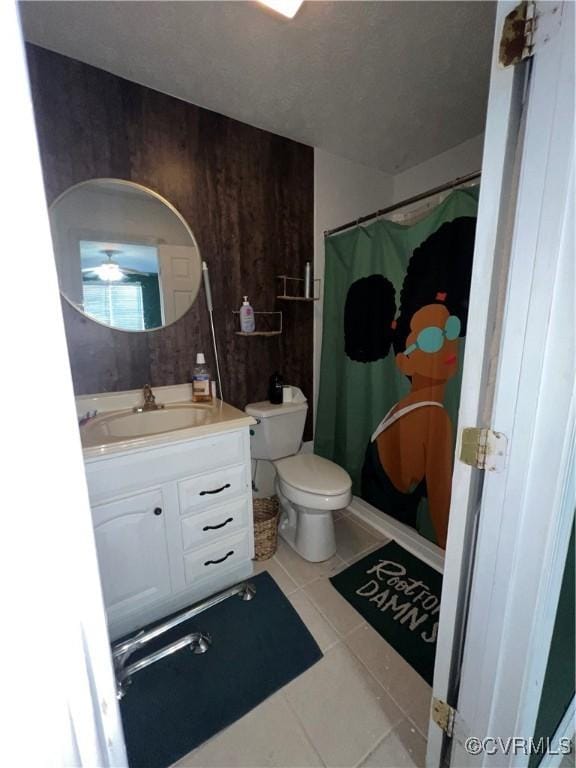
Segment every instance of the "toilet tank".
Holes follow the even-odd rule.
[[[296,454],[300,450],[308,406],[306,402],[293,402],[276,405],[266,401],[248,404],[245,409],[246,413],[254,417],[258,423],[250,428],[250,441],[251,455],[253,459],[275,460]]]

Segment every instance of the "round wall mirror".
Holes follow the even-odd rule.
[[[113,179],[92,179],[69,188],[50,206],[50,220],[60,288],[63,295],[75,308],[91,319],[109,327],[125,331],[144,331],[157,329],[175,322],[190,308],[197,295],[201,279],[201,258],[193,233],[180,213],[157,193],[133,182]]]

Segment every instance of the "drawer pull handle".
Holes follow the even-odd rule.
[[[217,489],[208,491],[202,491],[198,494],[201,496],[208,495],[217,494],[225,490],[226,489],[231,487],[229,483],[228,483]]]
[[[226,555],[219,559],[215,560],[209,560],[204,563],[204,567],[212,564],[217,564],[221,563],[227,559],[229,557],[234,554],[234,550],[230,550]]]
[[[162,514],[162,508],[158,507],[157,507],[152,511],[154,511],[154,515],[158,516]]]
[[[221,528],[225,526],[229,523],[233,521],[233,517],[229,517],[228,519],[221,523],[216,525],[208,525],[203,527],[203,531],[216,530]]]

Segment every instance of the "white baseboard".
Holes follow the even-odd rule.
[[[352,501],[348,508],[351,513],[386,536],[395,540],[407,550],[439,572],[443,574],[444,564],[444,550],[422,536],[413,528],[401,523],[391,516],[384,513],[358,497],[354,496]]]

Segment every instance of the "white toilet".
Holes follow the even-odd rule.
[[[276,470],[276,491],[281,507],[279,530],[281,537],[307,561],[317,562],[330,558],[336,551],[333,516],[334,511],[347,507],[351,500],[351,478],[345,470],[327,459],[311,454],[296,454],[300,450],[308,406],[306,400],[300,390],[294,387],[295,396],[293,402],[274,405],[267,401],[247,405],[245,411],[259,422],[251,428],[251,458],[272,461]]]

